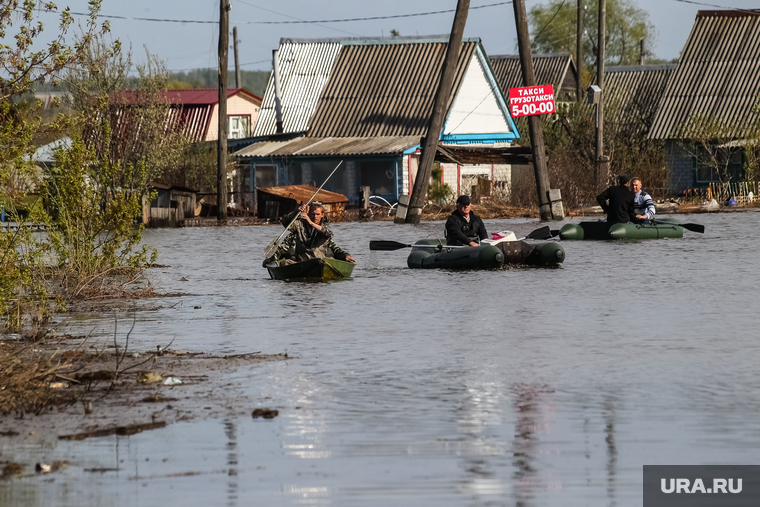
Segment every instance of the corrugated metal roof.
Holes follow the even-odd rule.
[[[279,73],[284,132],[298,132],[305,131],[309,120],[314,112],[319,95],[328,79],[336,57],[342,45],[336,39],[322,42],[282,39],[279,48]],[[259,116],[252,136],[272,135],[276,133],[276,122],[274,92],[274,79],[270,76]]]
[[[309,135],[317,137],[422,136],[426,134],[447,46],[447,42],[409,41],[401,40],[388,43],[369,42],[344,44],[337,58],[329,79],[319,98],[315,112],[309,124]],[[452,89],[451,100],[455,98],[474,52],[480,43],[478,38],[463,41]]]
[[[745,134],[747,127],[758,120],[758,115],[751,111],[760,91],[760,11],[702,11],[698,12],[693,28],[680,57],[678,67],[669,82],[648,137],[656,139],[672,139],[694,113],[722,119],[726,122],[729,135],[738,136]]]
[[[533,54],[534,73],[537,84],[553,84],[556,98],[560,92],[571,96],[576,93],[577,72],[571,53],[559,53],[555,54]],[[508,98],[508,92],[510,88],[524,87],[519,55],[498,55],[489,57],[489,62],[505,97]]]
[[[606,67],[605,72],[605,113],[614,115],[616,124],[634,134],[647,134],[670,77],[674,74],[676,67],[674,63],[664,65],[620,66]]]
[[[309,185],[289,185],[291,186],[267,187],[263,188],[257,187],[257,191],[285,198],[293,199],[297,202],[307,203],[317,191],[317,187]],[[314,198],[314,201],[320,201],[325,204],[332,204],[350,201],[345,195],[321,189]]]
[[[233,156],[241,158],[263,158],[277,156],[318,156],[341,155],[399,154],[420,143],[420,136],[396,136],[394,137],[302,137],[283,141],[266,141],[255,143],[232,154]]]

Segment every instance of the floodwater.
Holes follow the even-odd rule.
[[[567,258],[560,269],[515,268],[496,272],[459,272],[406,269],[406,251],[369,253],[369,239],[408,241],[439,234],[442,222],[403,227],[389,223],[335,224],[336,240],[359,260],[353,280],[329,283],[272,282],[260,265],[264,246],[281,231],[274,227],[208,228],[146,231],[145,241],[159,250],[161,263],[172,267],[153,270],[162,291],[198,294],[176,306],[138,315],[131,344],[148,349],[174,338],[173,348],[217,353],[288,352],[295,360],[253,365],[245,373],[250,396],[281,412],[274,420],[245,418],[186,422],[131,436],[112,436],[40,447],[1,438],[0,459],[28,463],[65,459],[78,464],[55,474],[0,481],[0,505],[123,506],[210,505],[451,506],[640,506],[643,464],[756,464],[760,437],[760,344],[758,340],[757,213],[675,217],[707,226],[704,236],[685,231],[685,238],[639,242],[563,242]],[[486,220],[490,232],[512,228],[520,237],[541,225],[535,220]],[[71,326],[113,321],[111,316],[94,316]],[[84,472],[85,468],[112,469],[97,473]]]

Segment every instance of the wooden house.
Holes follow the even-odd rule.
[[[276,128],[274,79],[270,79],[253,139],[237,141],[242,148],[233,153],[240,163],[249,165],[249,188],[286,185],[321,184],[339,161],[344,160],[341,167],[324,188],[345,195],[353,202],[359,201],[359,186],[370,186],[370,194],[392,202],[411,191],[419,162],[421,141],[427,132],[448,38],[395,37],[391,39],[326,39],[312,40],[282,39],[279,48],[279,87],[284,133],[278,134]],[[519,137],[481,42],[475,37],[462,42],[444,129],[440,137],[437,158],[444,166],[443,180],[457,193],[469,193],[467,178],[485,177],[492,181],[510,182],[510,165],[516,157],[512,142]],[[479,156],[486,149],[490,157]]]

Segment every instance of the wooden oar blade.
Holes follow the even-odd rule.
[[[530,233],[526,236],[526,239],[548,239],[552,237],[552,233],[549,226],[545,226],[535,230]]]
[[[693,232],[700,233],[704,233],[705,229],[704,225],[688,223],[686,224],[680,224],[683,228]]]
[[[381,251],[392,251],[397,250],[403,248],[411,247],[411,245],[406,244],[394,241],[374,240],[370,240],[370,250]]]

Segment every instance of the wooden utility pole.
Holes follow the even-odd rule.
[[[279,50],[273,50],[273,76],[274,82],[275,104],[276,133],[280,134],[284,132],[283,127],[283,122],[282,107],[280,86],[279,65]]]
[[[431,175],[438,144],[448,107],[454,77],[462,44],[462,38],[469,7],[469,0],[458,0],[456,11],[442,69],[431,118],[422,149],[422,155],[412,192],[406,217],[406,223],[419,223],[424,200]]]
[[[577,29],[576,52],[577,89],[577,102],[581,102],[584,97],[584,93],[582,79],[583,53],[584,12],[585,8],[582,0],[577,0]]]
[[[608,184],[608,163],[609,159],[604,155],[603,144],[604,110],[604,70],[605,48],[606,12],[606,0],[599,0],[598,25],[598,49],[597,72],[597,84],[601,90],[601,96],[597,105],[596,138],[596,168],[595,181],[598,190],[604,187]]]
[[[549,188],[549,182],[543,133],[541,122],[537,115],[527,116],[531,146],[539,207],[540,220],[552,220],[552,213],[548,194]],[[523,86],[536,86],[536,82],[534,73],[527,19],[524,0],[514,0],[513,3],[517,29],[519,54],[523,78]]]
[[[217,166],[218,171],[217,178],[217,220],[226,220],[227,216],[227,129],[227,97],[229,29],[229,13],[230,7],[229,0],[220,0],[220,14],[218,56],[218,130],[217,151],[218,155]]]
[[[238,89],[242,87],[242,81],[240,68],[239,64],[238,47],[237,27],[233,27],[233,43],[234,53],[235,75],[235,88]]]
[[[645,65],[645,41],[643,37],[640,41],[640,52],[639,65]]]

